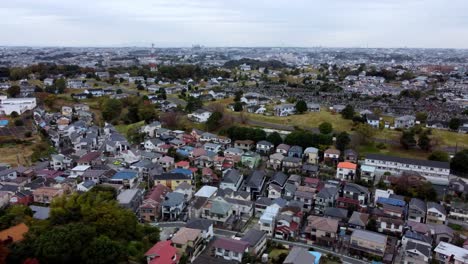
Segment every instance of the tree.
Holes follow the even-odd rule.
[[[375,134],[375,130],[373,127],[366,123],[361,123],[357,125],[355,129],[356,135],[359,141],[363,143],[367,143],[371,142],[372,139]]]
[[[428,117],[428,114],[425,112],[417,112],[416,115],[416,120],[422,123],[425,123]]]
[[[234,105],[234,111],[237,112],[241,112],[243,110],[243,106],[241,102],[235,102]]]
[[[102,109],[102,116],[105,121],[110,121],[114,120],[120,116],[122,109],[122,104],[119,100],[115,99],[106,99],[103,104]]]
[[[56,80],[54,84],[55,86],[55,90],[60,94],[64,93],[64,92],[66,88],[66,83],[65,79],[61,78],[60,78]]]
[[[450,119],[449,123],[449,127],[450,129],[456,131],[454,130],[458,130],[461,125],[461,120],[458,118],[453,118],[451,119]]]
[[[18,96],[21,92],[21,90],[19,86],[15,85],[11,86],[11,87],[7,89],[7,93],[9,97],[14,97]]]
[[[448,153],[443,151],[437,150],[433,152],[432,152],[430,156],[429,155],[428,160],[436,161],[447,162],[449,161],[449,157]]]
[[[374,218],[370,218],[366,226],[366,230],[377,232],[378,231],[377,228],[377,223],[375,219]]]
[[[342,132],[337,136],[336,140],[335,145],[338,150],[343,151],[344,151],[351,141],[351,140],[348,133],[346,132]]]
[[[333,127],[331,123],[327,122],[324,122],[319,125],[319,130],[321,134],[329,134],[333,131]]]
[[[17,126],[24,126],[24,124],[23,120],[19,119],[18,119],[14,121],[14,125]]]
[[[301,100],[297,101],[297,102],[295,106],[296,112],[301,114],[307,111],[307,105],[305,101],[304,100]]]
[[[124,252],[124,248],[120,242],[114,241],[110,239],[106,236],[102,235],[93,239],[90,244],[83,253],[83,259],[86,260],[86,263],[98,264],[102,264],[111,263],[116,261],[118,262],[124,260],[125,255]]]
[[[274,132],[270,134],[266,137],[266,140],[272,143],[275,147],[282,143],[283,141],[282,137],[281,136],[278,132]]]
[[[450,166],[451,169],[454,174],[465,177],[468,175],[468,149],[464,149],[464,150],[457,152],[451,161]]]
[[[240,90],[235,92],[234,102],[240,102],[243,94],[244,93]]]
[[[351,119],[353,118],[355,114],[354,109],[351,105],[347,105],[341,112],[342,117],[345,119]]]
[[[205,125],[206,125],[207,130],[210,131],[217,129],[220,125],[220,122],[223,117],[223,114],[219,112],[215,112],[211,114],[211,115],[208,119]]]
[[[18,112],[14,111],[12,112],[11,112],[10,116],[13,118],[17,118],[19,116]]]
[[[410,131],[403,131],[403,132],[400,138],[400,144],[401,144],[403,148],[408,149],[413,147],[416,146],[416,141],[414,137],[414,133]]]
[[[154,107],[150,104],[142,104],[138,109],[138,115],[140,120],[143,120],[147,122],[148,123],[152,120],[156,118],[156,113]]]
[[[419,137],[418,142],[418,146],[423,150],[428,151],[432,148],[431,141],[427,133],[422,133]]]

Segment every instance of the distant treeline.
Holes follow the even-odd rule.
[[[244,64],[250,65],[253,69],[257,69],[261,67],[272,69],[279,69],[287,67],[287,65],[277,60],[273,60],[263,61],[253,59],[243,58],[244,59],[237,60],[233,60],[227,61],[224,65],[224,67],[229,68],[234,68]]]

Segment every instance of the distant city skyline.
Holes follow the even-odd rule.
[[[306,0],[239,0],[235,1],[219,0],[77,0],[16,0],[0,2],[0,24],[2,31],[0,46],[55,46],[78,47],[102,47],[149,46],[152,42],[157,47],[190,47],[193,43],[209,47],[322,47],[417,48],[468,48],[468,1],[464,0],[441,1],[437,0],[330,0],[326,1]]]

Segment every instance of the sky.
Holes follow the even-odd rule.
[[[15,46],[149,46],[152,42],[157,47],[184,47],[196,44],[212,47],[230,46],[241,47],[265,46],[286,47],[405,47],[428,48],[468,48],[468,0],[78,0],[0,0],[0,45]]]

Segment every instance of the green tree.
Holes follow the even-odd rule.
[[[449,124],[449,128],[452,130],[458,130],[461,125],[461,120],[458,118],[452,118],[451,120],[450,118]]]
[[[9,97],[17,97],[21,92],[20,87],[16,85],[15,85],[11,86],[11,87],[7,89],[7,93]]]
[[[324,122],[319,125],[319,130],[321,134],[329,134],[333,131],[333,127],[331,123],[327,122]]]
[[[275,147],[282,143],[283,141],[282,137],[281,136],[278,132],[274,132],[270,134],[266,137],[266,140],[270,142],[275,145]]]
[[[61,78],[59,79],[57,79],[54,84],[57,92],[60,94],[64,93],[64,92],[66,88],[66,83],[65,79]]]
[[[413,147],[416,146],[416,141],[414,135],[415,134],[410,131],[403,131],[403,132],[400,138],[400,144],[401,144],[403,148],[408,149]]]
[[[243,92],[240,90],[235,92],[234,102],[240,102],[243,95]]]
[[[428,151],[432,148],[431,141],[431,140],[427,134],[428,133],[423,133],[419,136],[418,141],[418,146],[423,150]]]
[[[341,132],[336,138],[336,140],[335,145],[338,150],[343,151],[345,150],[351,141],[351,140],[348,133],[346,132]]]
[[[449,161],[449,157],[448,153],[440,150],[435,150],[437,151],[433,151],[428,158],[430,160],[436,161],[447,162]]]
[[[296,112],[301,114],[307,111],[307,105],[305,101],[304,100],[300,100],[298,101],[297,101],[295,106]]]
[[[85,261],[85,263],[94,264],[103,264],[119,262],[125,260],[124,248],[122,244],[116,241],[111,240],[107,236],[101,235],[103,236],[96,237],[92,240],[90,244],[82,254]]]
[[[341,112],[342,117],[345,119],[352,119],[354,117],[355,113],[354,109],[351,105],[347,105]]]
[[[221,112],[217,112],[217,111],[211,114],[211,115],[206,122],[206,128],[208,131],[212,131],[218,128],[219,128],[221,119],[223,118],[223,114]]]
[[[237,112],[241,112],[243,110],[243,106],[241,102],[235,102],[234,105],[234,111]]]
[[[464,149],[464,150],[457,152],[452,159],[450,165],[450,167],[453,173],[460,176],[467,177],[468,175],[468,149]]]
[[[422,123],[425,123],[428,117],[428,114],[425,112],[417,112],[416,115],[416,120]]]
[[[105,121],[110,121],[114,120],[120,116],[122,109],[122,104],[119,100],[115,99],[106,99],[103,104],[102,107],[102,116]]]
[[[378,231],[377,228],[377,222],[374,218],[370,218],[366,226],[366,230],[377,232]]]
[[[139,107],[138,111],[138,115],[140,120],[143,120],[147,122],[148,123],[157,117],[156,112],[154,108],[151,104],[143,104]]]

